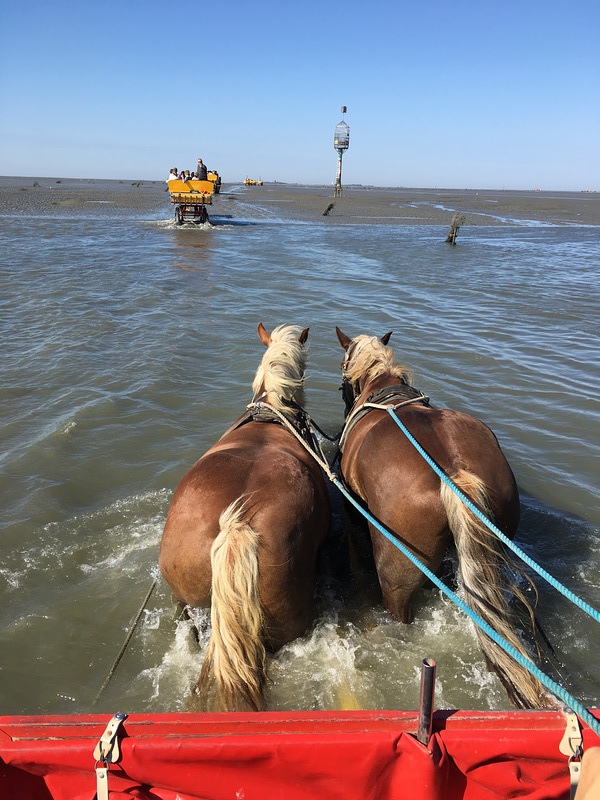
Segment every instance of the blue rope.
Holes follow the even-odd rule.
[[[435,463],[394,413],[392,407],[387,407],[388,413],[420,454],[438,475],[472,512],[511,550],[551,585],[565,596],[586,613],[600,623],[600,614],[592,607],[573,593],[528,556],[491,522],[482,513],[452,482],[442,470]]]
[[[460,598],[453,592],[411,552],[376,520],[364,507],[355,500],[335,476],[331,475],[331,480],[343,494],[361,513],[372,524],[414,564],[445,594],[462,610],[494,641],[543,684],[547,688],[577,714],[596,734],[600,736],[600,722],[582,705],[562,687],[547,676],[527,658],[520,653],[493,629]]]

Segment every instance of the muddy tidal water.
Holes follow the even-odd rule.
[[[283,215],[243,186],[226,186],[211,210],[211,225],[175,227],[164,184],[133,186],[128,182],[51,182],[47,179],[0,179],[0,395],[0,498],[0,714],[167,712],[187,709],[189,689],[198,676],[208,635],[208,614],[204,610],[184,619],[157,568],[161,533],[173,491],[188,467],[214,443],[251,400],[251,384],[264,350],[255,331],[260,321],[269,329],[283,323],[310,327],[307,408],[321,428],[334,434],[343,421],[336,325],[349,335],[393,333],[390,343],[435,405],[466,411],[493,428],[518,480],[523,507],[518,546],[592,606],[600,607],[600,511],[598,502],[600,401],[600,226],[537,219],[462,227],[455,248],[444,243],[447,225],[381,224],[376,221]],[[436,708],[510,709],[498,680],[487,672],[470,622],[434,587],[421,590],[412,626],[398,624],[383,610],[368,558],[351,564],[344,546],[349,531],[358,536],[334,493],[334,524],[321,561],[313,627],[271,659],[268,709],[410,709],[418,706],[421,659],[437,660]],[[539,598],[536,612],[554,652],[543,667],[586,705],[597,706],[600,693],[600,631],[596,624],[536,576]],[[97,697],[154,579],[158,581],[111,681]]]

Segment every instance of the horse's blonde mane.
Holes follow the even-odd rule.
[[[393,349],[385,345],[375,336],[360,335],[353,339],[349,349],[350,357],[347,363],[345,375],[353,385],[363,378],[363,386],[369,383],[380,375],[388,373],[410,385],[412,380],[411,374],[407,367],[395,363]]]
[[[271,332],[271,342],[264,355],[253,382],[252,388],[255,396],[261,389],[269,395],[268,402],[280,410],[284,408],[280,398],[293,401],[300,405],[304,405],[304,395],[303,391],[307,354],[306,347],[299,342],[301,331],[300,326],[288,326],[280,325]]]

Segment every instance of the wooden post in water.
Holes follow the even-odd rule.
[[[456,238],[459,228],[464,224],[465,218],[463,214],[456,212],[453,216],[449,233],[445,241],[450,244],[454,246],[456,243]]]

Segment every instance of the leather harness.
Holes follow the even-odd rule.
[[[313,451],[315,448],[315,440],[311,425],[311,419],[307,412],[293,401],[280,397],[280,400],[285,408],[284,415],[288,422]],[[239,428],[248,422],[267,423],[273,423],[284,426],[280,419],[268,403],[255,399],[248,407],[243,416],[232,425],[220,438]]]
[[[405,383],[401,383],[379,389],[368,396],[364,402],[350,411],[339,441],[339,449],[342,453],[349,434],[356,424],[369,413],[374,410],[383,410],[389,406],[398,407],[405,405],[417,403],[430,408],[429,397],[413,387]]]

